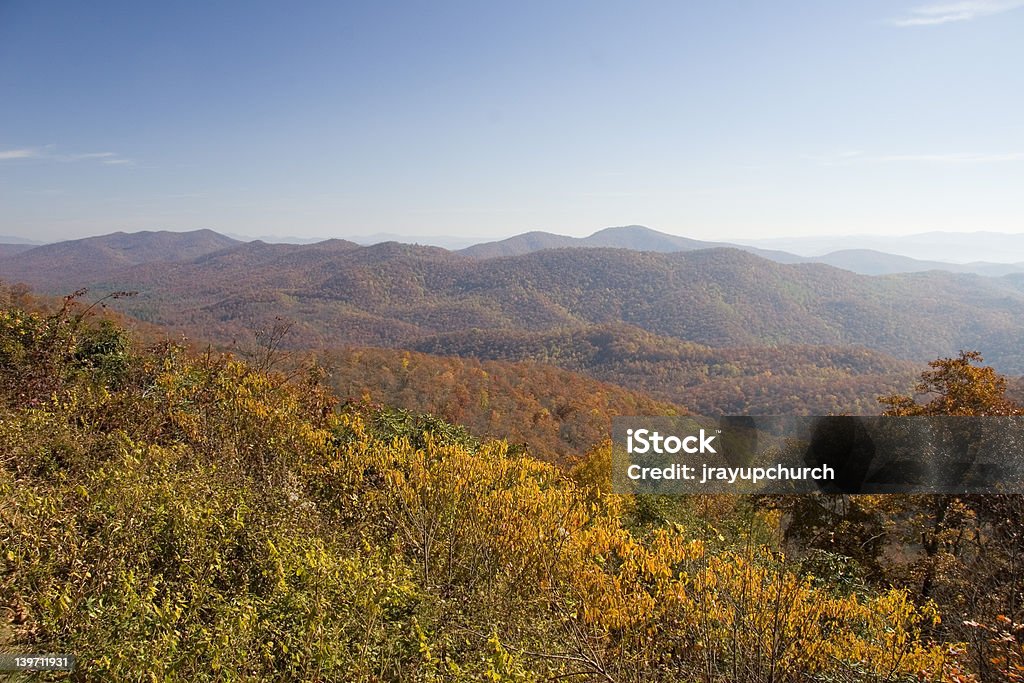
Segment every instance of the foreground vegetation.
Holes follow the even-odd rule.
[[[806,518],[804,528],[883,515],[869,500],[854,513],[833,507],[834,519],[784,500],[766,506],[726,497],[674,501],[620,498],[607,492],[608,447],[599,445],[570,472],[512,452],[504,441],[480,442],[463,428],[426,416],[360,403],[338,406],[315,367],[289,378],[216,354],[190,354],[170,343],[139,350],[121,327],[89,317],[71,298],[55,313],[29,313],[7,294],[0,312],[0,648],[7,651],[68,652],[80,657],[74,680],[133,681],[249,681],[254,680],[451,681],[803,681],[961,680],[1012,676],[1016,641],[983,652],[943,627],[941,604],[915,588],[917,573],[899,581],[877,553],[842,552],[811,533],[800,539],[786,519]],[[950,547],[951,504],[933,526],[931,594],[945,600],[952,565],[936,566]],[[982,645],[1004,638],[1004,621],[987,623]],[[917,403],[892,398],[892,410],[912,411]],[[973,517],[979,535],[1000,524]]]

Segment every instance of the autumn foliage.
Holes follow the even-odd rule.
[[[219,354],[193,354],[171,344],[141,350],[119,327],[92,319],[72,300],[54,314],[30,314],[9,303],[0,315],[0,647],[6,650],[71,652],[80,658],[74,680],[133,681],[479,681],[869,681],[967,679],[963,645],[935,638],[942,614],[904,588],[845,584],[817,575],[783,546],[780,514],[733,500],[694,500],[673,511],[673,521],[651,512],[658,503],[608,494],[604,467],[608,445],[599,445],[571,472],[512,451],[505,440],[479,440],[457,425],[365,403],[337,405],[314,366],[289,379]]]

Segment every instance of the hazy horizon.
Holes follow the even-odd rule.
[[[932,231],[905,235],[856,234],[846,235],[782,236],[750,239],[721,237],[707,242],[732,244],[742,248],[751,247],[778,251],[812,259],[838,252],[853,250],[870,250],[890,255],[907,257],[919,261],[959,264],[982,263],[1024,265],[1024,233]],[[220,234],[241,241],[261,240],[270,243],[311,244],[331,239],[343,239],[365,245],[394,241],[440,247],[453,251],[492,241],[497,242],[537,231],[525,231],[511,236],[472,238],[447,235],[424,235],[414,236],[391,233],[305,237],[301,235],[244,235],[213,230]],[[688,235],[666,233],[650,227],[633,224],[628,226],[607,226],[582,235],[570,235],[553,231],[542,231],[557,236],[583,238],[608,230],[639,227],[663,234],[693,239]],[[213,228],[198,228],[194,230],[159,229],[134,231],[127,230],[83,236],[75,239],[123,234],[156,233],[160,232],[189,233]],[[0,234],[0,243],[44,245],[49,243]]]
[[[486,242],[535,229],[581,237],[605,226],[639,224],[672,234],[713,241],[789,236],[916,234],[933,230],[1019,232],[1024,226],[1024,125],[1018,115],[1023,106],[1024,0],[906,1],[824,5],[814,2],[715,4],[522,3],[512,6],[459,3],[364,5],[320,1],[290,7],[264,1],[233,5],[103,2],[82,6],[13,0],[0,6],[0,234],[51,242],[119,231],[212,229],[225,234],[347,238],[389,233],[422,239],[441,235]]]

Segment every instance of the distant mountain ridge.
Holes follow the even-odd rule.
[[[886,253],[869,249],[848,249],[828,253],[819,257],[808,257],[802,261],[821,263],[867,275],[880,275],[902,273],[924,272],[932,270],[939,270],[956,273],[970,273],[987,276],[995,277],[1024,272],[1024,263],[1006,263],[974,262],[965,264],[920,260],[904,256]]]
[[[22,253],[36,247],[44,244],[44,242],[33,240],[15,236],[0,235],[0,259]]]
[[[460,250],[459,253],[474,258],[491,258],[521,255],[546,249],[563,248],[617,248],[664,253],[682,252],[716,248],[735,248],[750,252],[781,263],[796,263],[806,260],[784,252],[743,246],[722,242],[703,241],[664,233],[639,225],[611,227],[600,230],[587,237],[579,238],[540,231],[533,231],[498,241],[482,243]]]
[[[663,233],[643,226],[633,225],[601,229],[587,237],[579,238],[538,231],[530,232],[493,242],[482,243],[463,249],[459,253],[475,258],[491,258],[520,255],[551,248],[593,248],[608,247],[665,253],[682,252],[716,248],[733,248],[748,252],[779,263],[821,263],[868,275],[922,272],[933,270],[994,276],[1024,272],[1024,263],[973,262],[964,264],[939,261],[928,261],[867,249],[845,249],[833,251],[817,256],[802,256],[785,251],[763,248],[746,243],[710,242]]]
[[[5,244],[12,245],[10,244],[24,245],[37,246],[47,243],[45,242],[16,236],[4,235],[0,235],[0,244]]]
[[[147,231],[132,233],[118,232],[106,235],[42,245],[0,259],[0,278],[11,281],[22,281],[37,285],[57,276],[61,282],[85,281],[100,277],[118,269],[142,264],[186,261],[243,243],[208,229],[187,232]]]
[[[602,229],[587,237],[580,238],[540,231],[532,231],[497,241],[480,243],[452,252],[469,258],[484,259],[516,256],[552,249],[579,248],[617,248],[643,252],[676,253],[718,248],[739,249],[782,264],[822,263],[865,275],[879,275],[940,270],[955,273],[971,273],[993,277],[1024,272],[1024,263],[982,262],[960,263],[918,259],[871,249],[843,249],[816,256],[800,256],[792,253],[742,244],[698,240],[660,232],[643,226],[635,225]],[[165,231],[112,234],[39,246],[20,243],[0,243],[0,278],[34,283],[39,281],[40,273],[55,272],[54,263],[69,280],[94,277],[120,267],[145,263],[183,261],[247,242],[207,230],[180,233]],[[418,246],[416,238],[373,241],[368,237],[349,240],[284,240],[280,242],[253,240],[248,243],[305,246],[335,242],[358,246],[374,246],[378,244],[408,244]],[[373,237],[390,238],[399,236],[382,234]]]
[[[837,236],[830,235],[736,240],[744,245],[761,248],[785,250],[806,257],[817,258],[825,254],[853,249],[865,249],[922,260],[958,264],[981,262],[1002,263],[1024,263],[1024,233],[1001,233],[988,231],[966,232],[950,232],[932,231],[908,235],[874,235],[868,234]]]

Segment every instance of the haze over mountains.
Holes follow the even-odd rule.
[[[0,235],[0,259],[7,256],[11,256],[29,250],[44,243],[14,236]]]
[[[775,243],[766,240],[763,247],[748,243],[713,242],[691,239],[663,233],[641,226],[626,226],[601,230],[584,239],[544,232],[529,232],[503,240],[478,244],[462,250],[461,253],[479,258],[520,255],[544,249],[612,247],[665,253],[724,247],[740,249],[780,263],[822,263],[868,275],[915,272],[934,270],[996,276],[1024,271],[1024,263],[1005,263],[998,255],[1024,253],[1024,236],[1002,235],[1006,250],[1001,252],[984,252],[999,257],[999,262],[980,262],[964,263],[933,260],[929,261],[863,248],[854,249],[844,248],[803,256],[767,246]],[[975,236],[952,234],[947,241],[952,245],[972,244]],[[837,245],[858,243],[856,238],[843,238],[831,243]],[[908,238],[906,244],[916,244],[916,240]],[[781,240],[778,244],[790,244]]]
[[[378,234],[344,240],[364,247],[390,241],[440,247],[475,258],[515,256],[553,248],[616,248],[667,253],[714,248],[737,248],[780,263],[821,263],[868,275],[921,272],[936,270],[1000,277],[1007,274],[1024,272],[1024,235],[985,233],[931,233],[901,237],[862,236],[744,241],[740,243],[704,241],[673,235],[634,225],[604,229],[584,238],[580,238],[540,231],[528,232],[498,241],[473,243],[471,239],[459,237],[405,237],[393,234]],[[45,245],[46,249],[27,255],[24,264],[6,264],[10,273],[32,272],[38,260],[65,260],[68,249],[79,254],[85,249],[96,249],[95,257],[101,261],[123,262],[129,264],[165,260],[182,260],[246,241],[261,241],[278,244],[309,245],[323,240],[285,237],[250,240],[237,236],[223,236],[208,229],[182,233],[159,232],[119,233]],[[0,259],[33,250],[38,244],[15,238],[0,238]],[[919,254],[937,254],[954,257],[942,259],[923,260]],[[970,254],[987,256],[989,260],[963,261]],[[103,270],[89,265],[84,276]],[[773,245],[794,247],[791,251],[767,247]],[[891,246],[889,251],[862,245]],[[180,255],[170,254],[180,244]],[[904,250],[918,256],[901,255]],[[182,240],[171,235],[188,236]]]
[[[0,244],[20,244],[32,246],[38,246],[46,243],[44,242],[16,236],[6,235],[0,235]]]
[[[806,257],[817,257],[839,250],[869,250],[919,259],[961,264],[980,261],[1004,263],[1019,263],[1024,261],[1024,234],[1018,233],[1011,234],[986,231],[968,232],[949,232],[933,231],[909,235],[877,235],[815,236],[737,240],[743,244],[760,248],[783,250]]]

